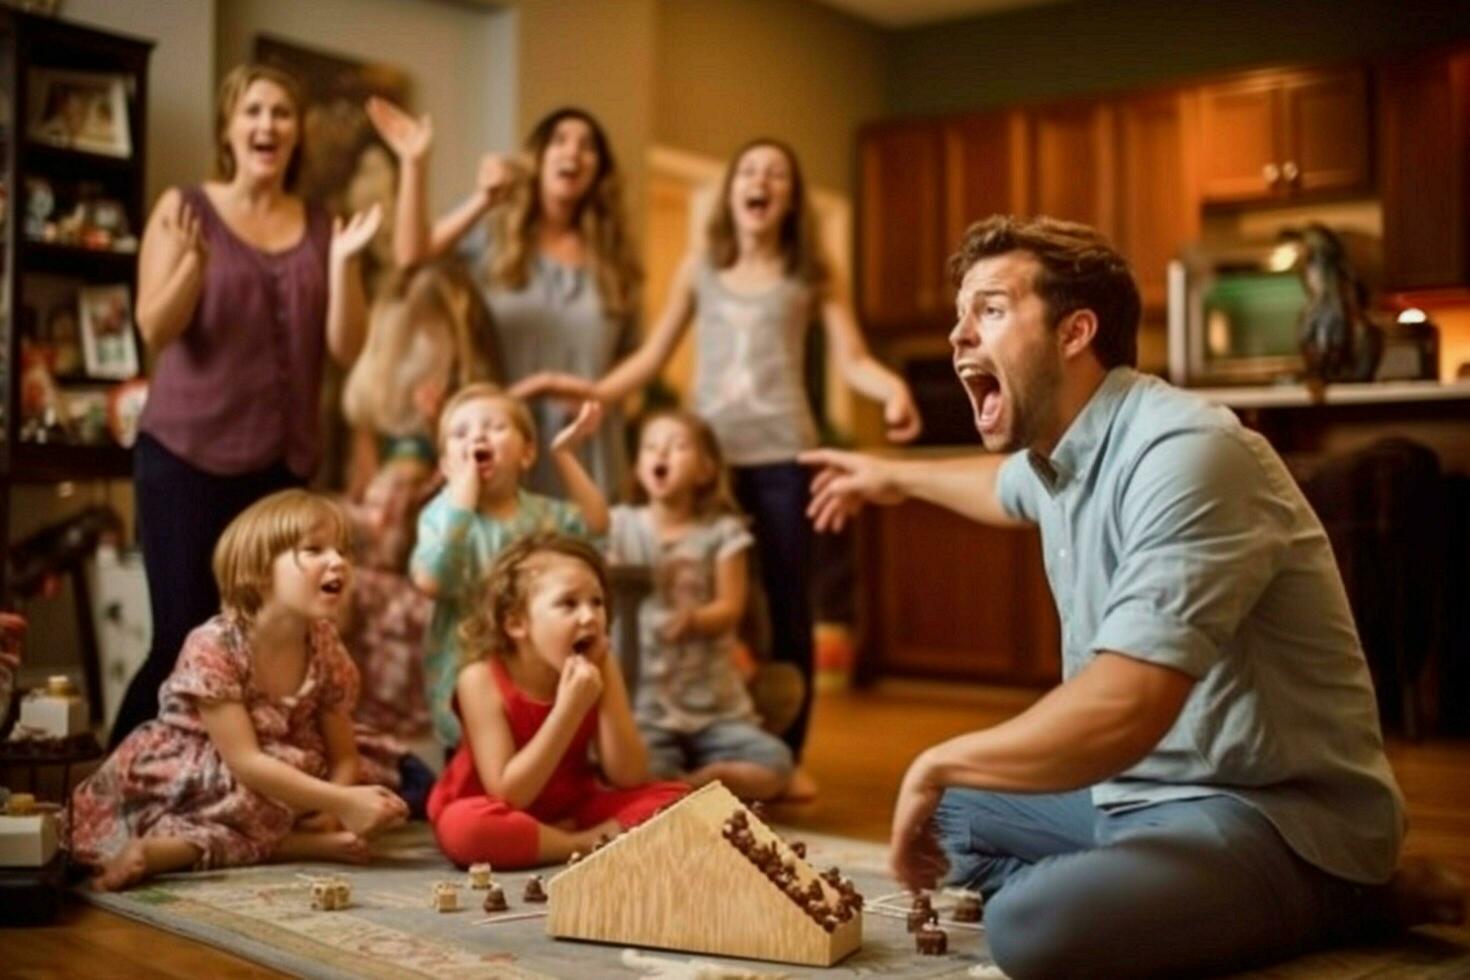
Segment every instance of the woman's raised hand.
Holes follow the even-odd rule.
[[[334,218],[332,232],[330,251],[332,260],[338,262],[347,260],[361,252],[371,241],[376,234],[382,222],[382,210],[380,205],[374,204],[370,209],[353,214],[345,223],[341,217]]]
[[[477,173],[476,188],[483,195],[487,206],[494,207],[504,202],[523,170],[522,165],[514,158],[495,153],[486,153],[481,159]]]
[[[175,257],[174,265],[191,252],[196,254],[202,264],[208,259],[208,250],[202,235],[201,221],[197,213],[186,202],[180,193],[177,207],[172,214],[166,212],[161,215],[158,226]]]
[[[372,96],[367,100],[365,108],[366,114],[380,136],[398,158],[407,161],[422,161],[428,154],[432,141],[432,124],[429,115],[415,118],[394,103],[377,96]]]

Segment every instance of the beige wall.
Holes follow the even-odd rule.
[[[215,0],[69,0],[62,7],[63,19],[156,42],[150,56],[149,77],[146,196],[149,203],[167,186],[197,181],[211,164],[211,116],[215,78]]]
[[[848,196],[853,192],[855,132],[860,124],[884,115],[885,36],[879,29],[809,0],[659,0],[657,7],[657,62],[653,131],[656,144],[724,160],[747,139],[763,135],[785,139],[797,150],[809,181]]]
[[[217,5],[217,75],[250,57],[257,34],[264,33],[328,53],[398,67],[410,76],[415,111],[430,113],[435,123],[435,144],[430,173],[430,202],[435,211],[445,209],[471,189],[481,152],[511,147],[515,107],[514,14],[434,0],[218,0]]]
[[[627,202],[636,230],[642,231],[646,202],[646,155],[652,139],[655,72],[658,53],[655,49],[656,0],[524,0],[516,6],[519,43],[518,137],[522,138],[540,117],[559,107],[573,104],[591,112],[606,128],[626,183]]]

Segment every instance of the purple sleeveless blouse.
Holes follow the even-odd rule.
[[[305,232],[298,243],[281,252],[266,253],[246,243],[229,229],[200,186],[183,189],[184,199],[198,217],[209,254],[201,296],[189,325],[157,357],[140,428],[182,459],[204,471],[227,476],[262,470],[282,461],[299,477],[310,477],[319,459],[318,406],[325,346],[330,218],[322,209],[308,204]]]

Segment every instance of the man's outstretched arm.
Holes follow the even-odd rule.
[[[942,506],[972,520],[1000,526],[1026,526],[1026,522],[1014,518],[1002,508],[997,491],[998,473],[1007,456],[995,454],[978,454],[948,459],[910,459],[820,448],[801,454],[800,463],[819,468],[812,483],[812,501],[807,511],[818,531],[838,530],[867,503],[894,504],[907,499],[919,499]]]

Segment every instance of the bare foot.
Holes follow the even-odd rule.
[[[123,890],[142,881],[147,875],[147,861],[143,842],[138,839],[131,839],[115,856],[103,863],[91,879],[91,885],[95,890],[106,892]]]
[[[1407,859],[1395,873],[1389,884],[1394,915],[1403,929],[1425,924],[1459,925],[1467,919],[1467,894],[1465,881],[1447,866],[1422,858]]]
[[[357,864],[366,864],[370,857],[368,845],[363,838],[349,831],[325,832],[308,832],[292,831],[278,846],[272,856],[273,860],[280,862],[295,861],[322,861]]]
[[[785,788],[775,802],[786,803],[806,803],[814,801],[819,791],[818,784],[804,768],[798,767],[793,773]]]

